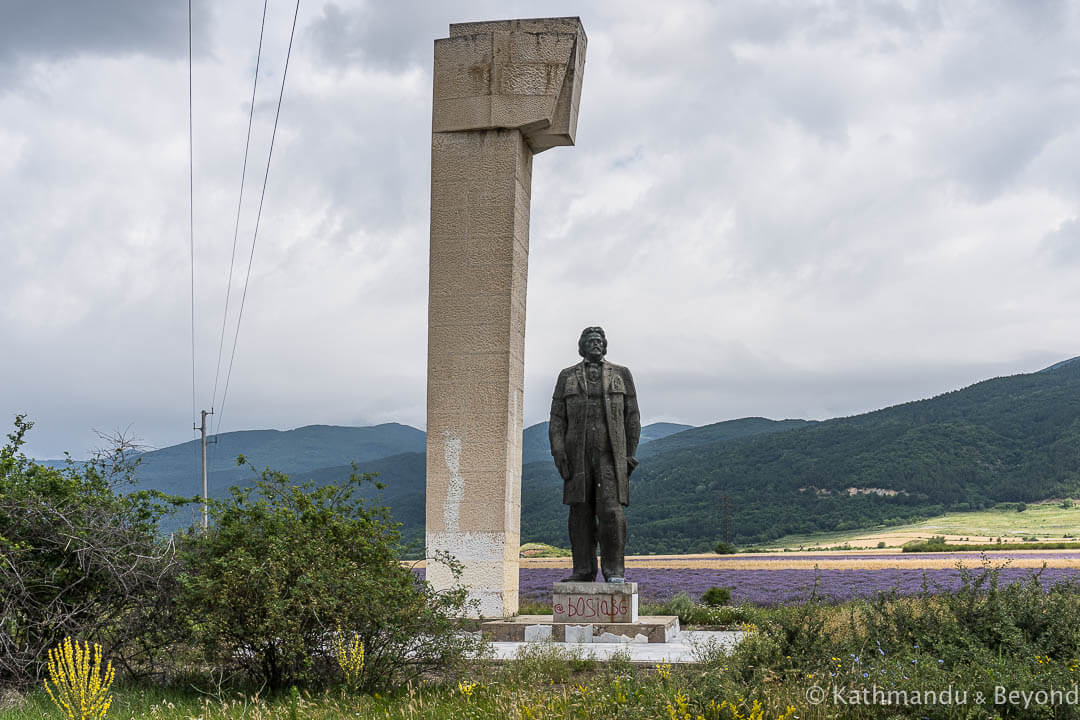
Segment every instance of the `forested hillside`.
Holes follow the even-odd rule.
[[[630,549],[635,552],[706,551],[722,532],[719,508],[725,493],[731,501],[734,539],[739,543],[757,542],[790,533],[858,528],[883,523],[890,524],[949,511],[985,508],[1002,501],[1032,501],[1080,493],[1080,363],[1073,361],[1036,373],[994,379],[923,401],[913,402],[858,416],[832,420],[768,436],[759,436],[659,454],[645,461],[632,480]]]
[[[820,422],[747,418],[692,428],[661,422],[644,428],[639,467],[631,479],[628,550],[633,553],[708,551],[723,534],[720,507],[727,495],[734,541],[744,545],[788,534],[851,529],[904,522],[953,510],[981,509],[999,502],[1031,501],[1080,494],[1080,362],[1073,359],[1036,373],[993,379],[954,392],[861,415]],[[246,453],[254,465],[290,471],[295,478],[329,482],[347,475],[354,459],[362,472],[377,472],[384,489],[370,488],[370,496],[389,505],[414,551],[422,547],[424,515],[424,436],[420,430],[390,423],[370,428],[308,427],[289,432],[255,431],[223,435],[216,452],[220,460]],[[525,429],[523,446],[522,503],[522,540],[567,545],[566,509],[561,502],[561,481],[549,456],[546,422]],[[143,455],[139,486],[193,496],[193,444],[186,444]],[[211,475],[211,494],[223,495],[229,483],[251,483],[251,470],[229,469]]]

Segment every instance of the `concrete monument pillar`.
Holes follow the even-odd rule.
[[[434,559],[438,551],[450,552],[464,567],[463,578],[483,617],[502,617],[517,613],[524,344],[532,156],[553,146],[574,144],[587,37],[577,17],[453,24],[448,38],[435,40],[432,151],[427,409],[427,493],[426,516],[427,578],[439,589],[452,585],[450,568]]]

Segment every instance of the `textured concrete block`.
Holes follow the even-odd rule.
[[[550,628],[550,640],[555,642],[664,643],[674,641],[679,632],[678,618],[673,616],[644,616],[636,623],[596,623],[582,624],[553,622],[551,616],[528,615],[484,622],[481,627],[482,632],[489,640],[519,642],[526,640],[526,628],[544,626]],[[544,638],[549,634],[545,630],[530,630]]]
[[[589,643],[593,642],[593,625],[566,625],[564,633],[564,642],[571,643]]]
[[[552,65],[536,63],[512,63],[497,68],[497,74],[493,79],[494,86],[493,90],[502,95],[559,96],[567,70],[565,64]]]
[[[522,131],[534,153],[554,146],[573,144],[587,40],[578,18],[563,18],[555,20],[513,21],[489,23],[469,23],[452,26],[451,38],[436,41],[433,102],[433,132],[449,132],[497,128],[515,128]]]
[[[577,39],[576,32],[537,32],[531,33],[519,32],[511,35],[510,58],[511,62],[554,64],[565,67],[569,62]]]
[[[579,17],[569,17],[516,19],[459,23],[449,24],[449,34],[451,38],[482,33],[507,32],[547,33],[553,32],[570,34],[579,33],[584,34]]]
[[[599,635],[594,635],[593,643],[648,643],[649,641],[647,636],[639,633],[631,635],[621,633],[603,632]]]
[[[436,39],[434,46],[434,67],[437,73],[442,73],[461,68],[488,67],[493,57],[493,36],[489,31],[479,33],[463,34],[441,39]]]
[[[552,637],[552,627],[549,623],[545,625],[530,625],[525,627],[524,634],[524,642],[551,641]]]
[[[479,96],[440,98],[434,99],[434,105],[438,110],[438,114],[433,117],[433,132],[442,132],[465,131],[479,127],[494,127],[491,122],[491,106],[492,96],[488,95]]]

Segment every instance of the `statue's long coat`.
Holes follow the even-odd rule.
[[[586,408],[585,361],[560,371],[553,395],[550,417],[549,432],[551,451],[558,467],[568,461],[572,476],[564,479],[563,503],[568,504],[585,502],[588,473],[585,454]],[[629,502],[628,463],[637,464],[634,458],[640,435],[640,418],[632,375],[626,367],[603,361],[602,366],[602,386],[604,390],[604,406],[617,479],[619,503],[626,506]]]

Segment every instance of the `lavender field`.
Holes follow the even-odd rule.
[[[918,594],[925,584],[931,592],[951,591],[960,587],[961,579],[958,569],[904,569],[894,568],[837,570],[833,569],[788,569],[760,570],[629,568],[626,580],[638,583],[642,600],[662,600],[683,592],[695,600],[711,586],[731,587],[733,603],[749,602],[758,605],[776,605],[802,601],[810,596],[816,580],[818,584],[818,596],[834,601],[873,597],[879,592],[897,591],[902,594]],[[552,583],[566,575],[566,569],[538,569],[522,568],[519,575],[521,597],[539,601],[550,601]],[[1040,581],[1045,588],[1059,582],[1080,581],[1080,571],[1069,568],[1002,568],[998,583],[1003,584],[1026,580],[1034,574],[1039,574]]]
[[[834,602],[873,597],[880,592],[896,591],[904,595],[918,594],[925,586],[931,593],[957,590],[962,582],[958,569],[912,569],[890,568],[862,569],[745,569],[627,568],[627,581],[638,583],[642,601],[663,600],[684,592],[695,601],[709,588],[715,586],[732,588],[732,602],[766,606],[794,603],[808,599],[817,581],[817,597]],[[549,602],[553,583],[564,578],[568,571],[564,568],[522,568],[518,574],[521,600]],[[1028,580],[1035,574],[1045,589],[1062,582],[1080,582],[1080,570],[1072,568],[1006,568],[999,569],[999,585]],[[425,570],[420,568],[414,571],[422,578]],[[976,577],[980,571],[976,568],[971,573]]]

